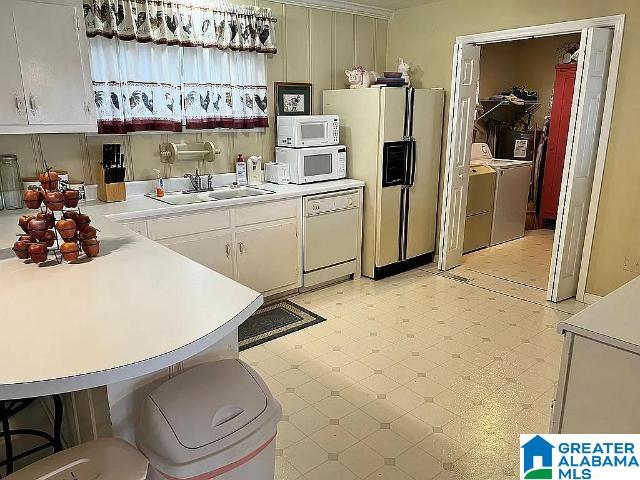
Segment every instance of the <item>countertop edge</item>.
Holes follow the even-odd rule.
[[[640,325],[637,324],[638,316],[637,312],[640,307],[640,297],[638,293],[640,289],[640,277],[637,277],[582,311],[558,324],[557,331],[561,334],[568,332],[599,341],[630,351],[640,354]]]
[[[246,321],[265,301],[261,293],[238,314],[223,325],[203,337],[181,347],[158,356],[130,364],[124,365],[107,370],[92,372],[70,377],[48,379],[25,383],[7,384],[0,384],[0,401],[21,398],[39,397],[48,395],[65,393],[103,386],[135,378],[156,372],[192,357],[212,346]]]
[[[159,200],[143,196],[133,196],[129,200],[143,197],[159,204],[154,208],[111,213],[105,212],[103,216],[119,223],[130,221],[150,219],[166,216],[174,216],[224,208],[231,208],[303,197],[328,193],[346,191],[365,187],[365,181],[348,179],[340,181],[344,184],[318,185],[299,185],[297,190],[283,192],[277,191],[278,185],[261,186],[256,188],[276,189],[273,194],[207,202],[184,205],[176,205],[164,204]],[[91,207],[95,207],[105,206],[105,204],[96,204]],[[291,188],[291,184],[286,187]],[[126,201],[121,204],[126,204]]]

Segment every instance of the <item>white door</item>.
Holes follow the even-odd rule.
[[[0,125],[25,125],[27,122],[27,116],[25,106],[23,89],[18,54],[18,50],[11,11],[8,8],[0,17],[0,65],[2,65],[2,72],[0,75]]]
[[[468,189],[469,170],[479,77],[480,47],[473,45],[457,44],[454,66],[448,137],[448,144],[440,237],[439,266],[440,270],[447,270],[460,265],[462,261],[465,222],[466,200]]]
[[[605,28],[588,28],[583,31],[580,58],[577,70],[576,87],[574,93],[572,115],[567,146],[554,243],[552,255],[548,292],[548,299],[557,302],[575,296],[577,292],[583,248],[598,149],[601,125],[607,85],[613,35],[613,30]]]
[[[232,234],[227,231],[222,232],[213,232],[163,240],[159,242],[174,251],[184,256],[229,278],[233,278],[233,251]]]
[[[297,228],[297,219],[293,219],[284,223],[261,225],[247,228],[236,232],[237,281],[246,286],[262,293],[268,292],[290,286],[298,286],[299,272],[299,264]]]
[[[29,1],[15,1],[14,19],[27,107],[30,124],[47,125],[75,125],[86,124],[90,117],[90,108],[85,88],[85,72],[88,72],[88,66],[84,65],[80,39],[80,32],[78,12],[74,5],[33,2]]]

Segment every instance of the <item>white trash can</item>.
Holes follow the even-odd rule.
[[[150,461],[148,480],[180,479],[203,480],[213,478],[217,480],[273,480],[275,465],[275,440],[278,423],[282,416],[281,406],[272,395],[264,382],[252,368],[238,360],[224,360],[197,366],[169,380],[154,390],[144,401],[136,436],[138,446]]]
[[[121,440],[112,438],[100,439],[61,451],[25,467],[5,478],[5,480],[32,480],[36,479],[57,480],[97,480],[144,480],[147,476],[148,461],[139,451],[129,444]]]

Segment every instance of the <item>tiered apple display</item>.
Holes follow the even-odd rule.
[[[49,169],[39,175],[40,188],[31,187],[22,194],[26,208],[40,211],[35,215],[24,215],[20,217],[18,224],[25,234],[20,234],[13,248],[17,257],[21,259],[30,259],[37,264],[47,261],[49,253],[53,253],[59,264],[58,252],[67,262],[77,261],[82,251],[87,257],[96,257],[99,253],[99,243],[96,229],[90,225],[91,220],[88,215],[81,213],[78,205],[80,198],[80,191],[67,188],[66,183],[61,182],[58,174]]]

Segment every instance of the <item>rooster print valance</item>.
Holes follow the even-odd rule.
[[[250,6],[237,6],[215,1],[197,0],[84,0],[83,5],[87,36],[92,37],[99,36],[124,40],[135,40],[139,42],[194,47],[216,48],[224,50],[249,51],[261,53],[276,53],[277,49],[274,43],[274,29],[276,20],[272,15],[270,9]]]

